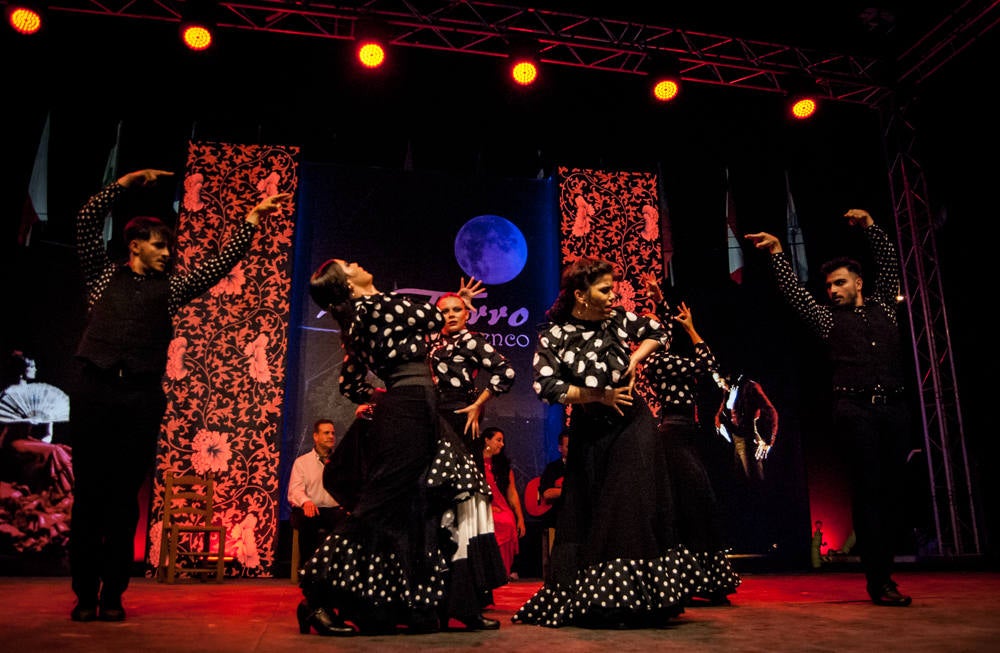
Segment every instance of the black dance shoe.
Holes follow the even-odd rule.
[[[695,594],[690,596],[683,604],[688,607],[704,607],[731,606],[731,601],[724,593],[720,593],[702,594]]]
[[[873,603],[881,606],[904,607],[908,606],[912,603],[912,598],[899,592],[895,582],[889,581],[875,591],[869,591]]]
[[[297,616],[300,632],[307,635],[313,628],[320,636],[338,636],[342,637],[356,635],[357,631],[345,623],[338,616],[332,615],[324,608],[313,608],[304,600],[298,605]]]
[[[436,633],[440,631],[439,619],[435,612],[430,610],[414,610],[409,619],[404,630],[402,632],[409,635],[427,634]]]
[[[498,630],[500,627],[500,621],[487,618],[482,615],[470,618],[451,617],[456,621],[462,624],[462,628],[453,628],[448,625],[447,620],[444,620],[444,625],[441,630],[456,631],[467,631]]]
[[[115,606],[102,606],[99,608],[98,615],[98,620],[106,622],[118,622],[126,620],[126,614],[124,609],[121,605]]]
[[[98,612],[96,606],[88,606],[77,603],[71,612],[70,617],[72,621],[81,622],[88,622],[95,621],[98,616]]]

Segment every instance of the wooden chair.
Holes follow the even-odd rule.
[[[193,475],[168,475],[165,480],[165,487],[159,561],[156,580],[173,584],[179,573],[207,576],[214,575],[216,582],[222,582],[225,572],[225,550],[226,526],[213,524],[215,479]],[[213,534],[216,540],[213,547]]]
[[[291,567],[291,581],[297,584],[299,580],[299,567],[300,563],[299,544],[299,530],[293,527],[292,530]]]

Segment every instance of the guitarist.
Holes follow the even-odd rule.
[[[547,464],[540,478],[538,503],[545,507],[544,522],[548,535],[548,550],[544,554],[550,553],[553,543],[558,509],[562,502],[562,487],[566,466],[566,458],[568,453],[569,433],[568,429],[564,429],[559,435],[558,444],[559,458]]]

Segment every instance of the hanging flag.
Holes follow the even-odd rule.
[[[675,278],[673,262],[674,248],[672,234],[672,224],[670,214],[665,200],[666,196],[662,166],[658,164],[656,177],[657,195],[657,206],[659,213],[659,235],[663,256],[665,281],[669,282],[670,287],[675,287]]]
[[[118,174],[119,160],[119,149],[121,138],[122,123],[120,120],[117,126],[115,143],[111,149],[106,164],[103,177],[103,185],[106,186],[117,180],[120,175]],[[110,210],[105,217],[102,233],[102,237],[106,247],[110,242],[113,236],[113,226],[112,213]]]
[[[737,284],[741,284],[744,264],[743,251],[737,235],[738,231],[736,223],[734,206],[728,168],[726,168],[726,206],[725,210],[727,227],[727,246],[730,278]]]
[[[808,281],[808,268],[803,235],[799,225],[797,213],[791,192],[788,174],[786,169],[785,173],[787,202],[786,214],[788,250],[792,266],[800,281],[804,283]]]
[[[28,195],[24,203],[18,237],[18,244],[26,247],[30,245],[31,238],[35,225],[48,220],[48,189],[47,185],[50,130],[50,113],[46,118],[36,154],[28,187]]]

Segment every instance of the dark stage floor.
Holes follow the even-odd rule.
[[[550,651],[557,653],[649,651],[815,651],[944,652],[1000,650],[1000,573],[989,571],[902,571],[896,575],[901,589],[915,597],[910,608],[877,607],[868,602],[861,573],[820,571],[815,573],[747,573],[731,607],[691,608],[664,629],[623,630],[553,629],[509,623],[514,610],[541,584],[536,580],[521,580],[499,589],[491,616],[503,621],[500,631],[343,639],[299,634],[294,613],[300,597],[297,587],[286,579],[232,579],[220,584],[185,581],[169,586],[137,577],[124,598],[129,617],[122,623],[74,623],[67,617],[74,602],[67,577],[0,577],[0,591],[4,608],[0,645],[3,651],[65,651],[103,653],[110,651],[246,653],[263,652],[434,650],[449,651]]]

